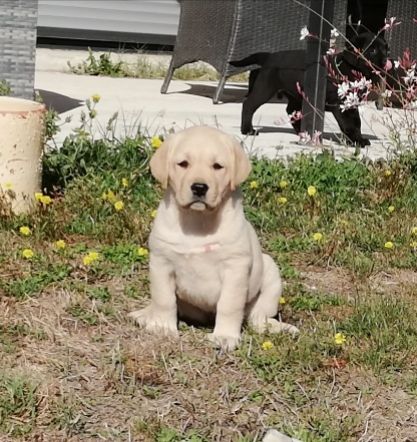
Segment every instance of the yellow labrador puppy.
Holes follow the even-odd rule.
[[[141,326],[152,332],[177,335],[177,316],[184,317],[201,323],[215,317],[215,327],[210,339],[225,350],[232,350],[238,345],[244,318],[260,333],[268,329],[272,332],[286,331],[297,333],[297,327],[272,319],[276,315],[282,286],[279,270],[270,256],[263,254],[254,229],[244,216],[241,193],[237,186],[247,178],[251,169],[250,163],[238,141],[218,129],[203,126],[190,128],[169,136],[155,153],[150,162],[151,172],[166,190],[158,209],[149,241],[150,249],[150,268],[151,304],[144,309],[129,314]]]

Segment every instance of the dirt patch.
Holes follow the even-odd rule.
[[[301,281],[309,290],[338,295],[345,296],[348,294],[353,294],[356,289],[354,277],[344,270],[339,268],[332,268],[326,269],[314,267],[309,267],[301,271]]]
[[[411,270],[403,269],[395,269],[385,272],[380,272],[374,275],[370,278],[369,282],[371,289],[377,292],[388,292],[397,293],[415,289],[417,285],[417,272]]]

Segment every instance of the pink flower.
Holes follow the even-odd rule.
[[[315,130],[311,139],[313,145],[320,145],[321,143],[321,138],[322,132],[317,130]]]
[[[337,29],[333,28],[331,31],[331,38],[335,38],[339,36],[340,35]]]
[[[396,17],[390,17],[389,19],[385,18],[385,24],[383,28],[382,27],[382,31],[387,31],[402,23],[396,21]]]
[[[345,98],[349,91],[350,87],[350,86],[348,81],[344,81],[338,85],[338,96],[341,98]]]
[[[308,26],[305,26],[301,29],[300,34],[300,40],[303,40],[310,35],[309,31],[307,27]]]
[[[364,77],[362,76],[356,80],[352,81],[347,80],[338,85],[338,95],[342,102],[340,107],[343,112],[349,109],[356,108],[365,102],[367,98],[372,87],[372,82]]]
[[[310,135],[306,132],[301,132],[297,135],[299,135],[299,143],[304,144],[308,144],[311,140],[311,139]]]

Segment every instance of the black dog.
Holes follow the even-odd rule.
[[[358,73],[376,83],[380,80],[374,72],[375,68],[382,72],[387,60],[388,48],[386,40],[371,33],[364,33],[355,37],[347,48],[339,54],[327,56],[323,62],[327,68],[326,109],[332,112],[349,144],[365,146],[370,144],[369,140],[362,137],[360,116],[357,108],[352,108],[342,112],[340,106],[342,102],[338,95],[338,83],[342,82],[344,77],[353,82],[358,79]],[[241,128],[242,134],[257,134],[252,125],[253,114],[263,104],[269,101],[272,97],[284,95],[288,99],[287,112],[290,116],[294,111],[301,111],[303,97],[296,85],[303,86],[305,69],[305,50],[293,50],[274,53],[260,53],[254,54],[242,60],[230,62],[233,66],[242,67],[256,64],[262,67],[251,71],[249,79],[249,92],[243,104]],[[294,120],[292,124],[296,132],[300,133],[301,125],[300,120]]]

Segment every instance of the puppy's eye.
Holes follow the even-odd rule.
[[[213,165],[213,169],[218,170],[225,168],[220,164],[218,163],[214,163]]]
[[[189,165],[188,161],[185,160],[183,161],[179,163],[178,162],[178,166],[180,166],[182,168],[187,168]]]

